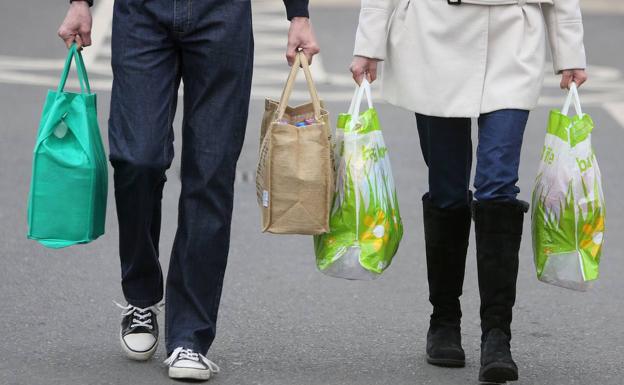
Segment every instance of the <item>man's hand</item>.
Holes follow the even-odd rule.
[[[292,65],[295,59],[296,54],[298,50],[302,50],[311,64],[312,58],[315,54],[319,53],[320,49],[318,45],[310,22],[307,17],[292,17],[290,28],[288,34],[288,40],[286,56],[289,65]]]
[[[365,75],[371,84],[377,77],[377,65],[380,60],[378,59],[371,58],[359,56],[354,56],[353,60],[350,67],[350,71],[352,72],[353,78],[359,86]]]
[[[572,82],[576,83],[577,87],[580,87],[588,78],[586,71],[583,69],[570,69],[562,71],[562,77],[560,85],[561,89],[569,89]]]
[[[88,3],[84,1],[75,1],[71,3],[65,19],[59,28],[58,35],[65,43],[68,49],[75,41],[79,49],[91,45],[91,39],[92,17]]]

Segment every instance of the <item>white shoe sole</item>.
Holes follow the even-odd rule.
[[[120,331],[119,338],[120,336],[120,342],[122,349],[127,357],[132,360],[139,361],[146,361],[152,358],[158,346],[158,339],[155,343],[152,348],[146,351],[142,352],[134,351],[128,347],[123,339],[123,336]]]
[[[170,378],[175,379],[187,379],[202,380],[206,381],[210,379],[212,375],[211,370],[202,369],[186,368],[173,367],[169,367],[168,374]]]

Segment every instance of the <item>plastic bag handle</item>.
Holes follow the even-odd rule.
[[[301,65],[307,82],[308,90],[309,90],[314,111],[315,119],[319,120],[321,113],[320,100],[315,86],[313,82],[307,58],[303,52],[299,51],[296,56],[281,96],[277,113],[277,120],[282,119],[284,114],[293,89],[295,80]]]
[[[91,91],[87,73],[81,53],[77,48],[77,46],[74,42],[70,48],[65,62],[64,67],[58,87],[56,92],[60,93],[64,90],[71,66],[72,60],[73,58],[76,62],[76,69],[82,93],[91,93]]]
[[[359,120],[359,116],[362,99],[366,94],[367,103],[369,109],[373,108],[371,86],[367,79],[363,79],[359,87],[356,86],[356,90],[350,106],[348,112],[351,116],[351,122],[350,120],[351,129]]]
[[[581,116],[583,115],[581,105],[580,99],[577,86],[575,82],[572,82],[569,90],[568,95],[560,112],[564,115],[568,115],[569,109],[573,100],[574,102],[574,107],[577,115]]]
[[[354,92],[347,114],[352,116],[356,105],[361,103],[362,96],[359,92],[362,87],[356,85]],[[364,91],[366,92],[368,107],[373,108],[371,92],[370,87],[370,83],[365,79],[362,81],[366,81],[367,87]]]

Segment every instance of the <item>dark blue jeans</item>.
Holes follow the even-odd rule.
[[[251,85],[253,50],[250,1],[246,0],[115,0],[112,41],[112,64],[114,77],[109,125],[110,157],[114,170],[115,195],[118,215],[123,293],[130,304],[143,308],[158,303],[163,298],[163,280],[159,259],[159,239],[161,220],[161,201],[166,172],[173,159],[173,122],[181,78],[184,82],[184,112],[182,134],[181,174],[182,188],[179,201],[178,226],[170,261],[166,287],[166,342],[168,354],[179,345],[205,354],[214,340],[217,315],[229,246],[235,172],[245,133]]]
[[[416,114],[417,124],[423,156],[428,167],[429,196],[433,205],[440,208],[453,208],[463,206],[471,201],[471,193],[469,189],[472,161],[471,118],[443,118]],[[494,200],[515,200],[520,190],[516,185],[518,178],[518,172],[523,136],[529,113],[525,110],[505,109],[483,114],[478,119],[478,140],[476,173],[474,183],[474,198],[481,201]]]

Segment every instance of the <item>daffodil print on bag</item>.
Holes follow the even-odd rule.
[[[586,290],[589,286],[590,282],[598,278],[605,228],[605,207],[601,181],[601,173],[591,145],[591,135],[594,125],[590,115],[582,114],[576,87],[572,88],[562,111],[551,111],[544,148],[533,196],[532,223],[533,244],[537,276],[541,281],[576,290]],[[573,97],[578,116],[571,118],[566,115]]]
[[[349,279],[373,279],[379,276],[390,264],[398,248],[402,236],[403,228],[386,145],[385,146],[376,111],[371,106],[369,93],[369,109],[360,115],[358,111],[363,92],[367,92],[367,84],[356,91],[349,113],[339,115],[338,120],[336,138],[336,188],[330,220],[330,232],[315,237],[315,251],[319,270],[331,276]],[[358,117],[356,121],[352,121],[353,117]]]

